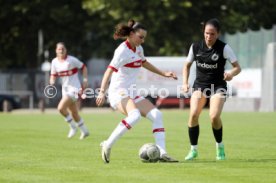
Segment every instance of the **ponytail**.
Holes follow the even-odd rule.
[[[146,29],[143,25],[138,22],[136,22],[132,19],[130,19],[127,24],[128,25],[121,23],[116,25],[115,27],[115,31],[113,37],[116,40],[121,38],[125,38],[130,35],[130,34],[132,31],[135,32],[140,29],[146,30]]]

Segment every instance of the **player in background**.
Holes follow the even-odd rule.
[[[65,121],[69,124],[70,129],[68,134],[68,138],[72,138],[76,133],[79,126],[81,133],[80,139],[84,139],[85,137],[89,136],[89,132],[78,112],[77,100],[79,99],[79,95],[82,93],[82,89],[85,89],[88,84],[87,74],[88,75],[86,66],[78,59],[74,57],[67,54],[67,50],[65,45],[62,41],[56,44],[56,58],[53,59],[51,63],[51,68],[50,85],[54,85],[55,81],[57,77],[61,77],[62,81],[62,98],[57,107],[61,115],[65,117]],[[83,78],[82,87],[79,80],[78,73],[78,69],[81,69]],[[68,109],[70,112],[69,114]]]
[[[111,148],[118,139],[135,125],[140,120],[141,116],[145,117],[152,122],[152,130],[156,143],[159,147],[161,152],[160,159],[161,162],[178,162],[169,156],[166,151],[165,142],[165,131],[163,125],[162,113],[148,100],[138,95],[135,90],[131,90],[132,86],[135,85],[137,76],[141,67],[143,67],[148,70],[159,75],[170,78],[177,79],[176,75],[172,72],[164,72],[158,69],[148,62],[144,56],[143,49],[141,45],[145,40],[147,33],[146,29],[141,23],[130,20],[127,25],[125,24],[117,24],[113,39],[121,38],[126,40],[120,44],[116,50],[112,59],[103,77],[99,94],[96,100],[96,104],[99,106],[103,105],[105,101],[105,93],[107,90],[110,78],[112,79],[109,86],[108,95],[111,107],[118,110],[126,116],[113,131],[107,140],[101,143],[102,151],[102,158],[105,163],[109,163],[110,159]]]
[[[216,142],[216,160],[224,160],[225,158],[224,145],[222,140],[223,134],[223,130],[221,118],[221,114],[226,97],[227,91],[227,85],[226,81],[230,81],[235,76],[240,73],[241,69],[236,57],[229,45],[219,40],[220,24],[217,19],[209,19],[204,25],[203,29],[204,35],[204,39],[191,45],[188,56],[183,68],[183,88],[184,92],[188,92],[190,88],[188,81],[190,68],[194,60],[196,67],[196,78],[192,87],[193,91],[190,102],[190,112],[188,124],[188,130],[191,146],[191,150],[185,158],[185,160],[193,160],[198,156],[198,152],[199,122],[199,116],[208,99],[209,101],[209,115],[211,122],[213,132]],[[225,72],[225,68],[226,60],[228,60],[232,66],[232,68],[229,72]]]

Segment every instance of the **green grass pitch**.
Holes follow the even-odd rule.
[[[188,110],[162,110],[166,132],[167,152],[181,162],[177,163],[142,163],[138,157],[138,150],[145,143],[154,142],[149,121],[143,119],[117,142],[112,150],[110,164],[104,164],[101,158],[99,145],[101,141],[107,138],[123,116],[117,112],[98,110],[87,112],[80,112],[92,134],[85,140],[79,140],[79,133],[72,139],[67,139],[68,126],[58,113],[28,113],[24,114],[15,112],[8,114],[0,114],[0,183],[104,183],[115,182],[122,183],[126,182],[133,183],[151,183],[156,182],[161,183],[165,182],[180,183],[227,183],[231,182],[236,183],[258,183],[262,182],[271,183],[276,183],[276,113],[237,113],[223,112],[222,117],[224,128],[224,141],[227,160],[219,162],[215,161],[215,144],[208,116],[208,111],[203,111],[200,120],[199,155],[197,161],[185,162],[184,158],[190,148],[187,129]]]

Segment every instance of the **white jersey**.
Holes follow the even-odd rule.
[[[79,69],[83,69],[84,65],[83,63],[76,58],[68,55],[63,62],[60,62],[57,57],[53,59],[51,65],[51,75],[58,77],[61,77],[62,81],[62,94],[65,95],[71,96],[72,98],[76,98],[79,91],[80,91],[81,87],[81,85],[78,76],[78,71]]]
[[[132,49],[128,41],[124,41],[126,42],[121,43],[117,49],[116,49],[112,60],[109,66],[108,67],[115,71],[112,75],[111,82],[109,88],[109,93],[118,91],[118,89],[124,89],[129,90],[129,89],[132,85],[136,84],[136,79],[143,62],[146,60],[144,56],[144,54],[142,46],[138,46],[135,50]]]

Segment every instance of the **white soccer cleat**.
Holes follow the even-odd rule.
[[[162,154],[159,160],[160,162],[175,163],[179,162],[179,161],[171,157],[167,154],[163,154],[163,156]]]
[[[104,141],[100,144],[101,148],[101,152],[102,158],[105,163],[109,163],[110,161],[111,148],[106,147],[106,141]]]
[[[87,131],[85,132],[81,132],[80,140],[82,140],[90,135],[91,134]]]
[[[90,134],[87,128],[84,124],[83,124],[79,127],[81,132],[80,139],[81,140],[82,140],[90,135]]]
[[[70,138],[71,138],[76,134],[77,130],[77,128],[75,127],[70,127],[70,129],[67,137]]]

